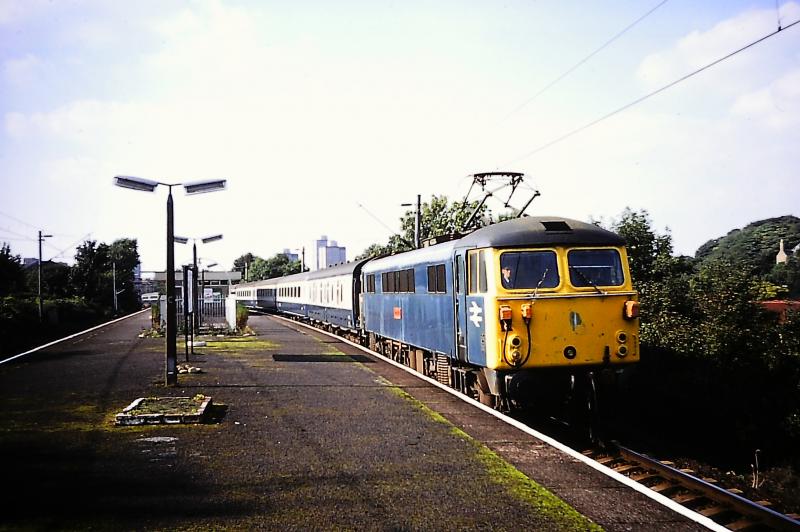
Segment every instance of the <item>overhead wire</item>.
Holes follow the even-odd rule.
[[[66,258],[62,256],[68,249],[75,248],[79,242],[87,240],[85,238],[92,236],[92,231],[83,236],[78,240],[72,243],[68,246],[61,250],[55,255],[54,255],[48,260],[52,260],[56,258]],[[58,248],[53,248],[56,249]]]
[[[29,227],[34,229],[38,229],[39,228],[29,223],[19,219],[6,213],[0,211],[0,215],[15,221]]]
[[[724,56],[693,71],[670,83],[612,111],[590,122],[572,130],[534,149],[519,157],[508,161],[504,164],[511,164],[528,158],[573,136],[630,108],[698,74],[774,36],[779,33],[788,29],[800,23],[799,19],[784,27],[780,27],[776,30]]]
[[[596,49],[573,65],[521,104],[516,107],[502,118],[501,122],[506,120],[524,108],[544,93],[577,69],[586,62],[618,39],[643,20],[670,0],[663,0],[657,4],[623,29]]]

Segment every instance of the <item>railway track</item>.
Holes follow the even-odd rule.
[[[586,450],[583,454],[601,464],[698,513],[731,530],[743,530],[752,531],[769,530],[800,531],[800,515],[793,514],[784,515],[768,507],[769,502],[763,501],[753,502],[739,495],[738,490],[727,490],[716,485],[716,480],[696,477],[691,470],[674,468],[672,463],[660,461],[618,445],[614,445],[601,449]]]

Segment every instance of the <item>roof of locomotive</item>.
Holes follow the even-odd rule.
[[[457,241],[457,247],[515,247],[564,245],[617,246],[624,245],[625,241],[621,236],[592,224],[562,217],[546,216],[518,218],[491,225],[474,231]]]

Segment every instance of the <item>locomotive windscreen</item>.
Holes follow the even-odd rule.
[[[568,259],[571,284],[576,287],[603,286],[621,286],[624,281],[624,276],[620,256],[616,249],[597,249],[595,250],[571,250],[568,254]]]

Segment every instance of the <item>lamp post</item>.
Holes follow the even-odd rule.
[[[414,245],[416,249],[419,249],[421,244],[420,239],[421,211],[421,195],[417,195],[416,207],[415,214],[415,236]],[[400,206],[409,207],[414,205],[410,203],[404,203]]]
[[[165,357],[165,384],[169,386],[177,384],[177,323],[175,293],[174,246],[174,224],[172,187],[183,185],[187,195],[215,191],[224,189],[226,185],[226,180],[216,180],[197,182],[188,184],[176,183],[166,183],[129,176],[115,176],[114,181],[115,185],[124,188],[149,192],[154,192],[158,185],[168,186],[166,240],[167,248],[166,281],[167,300],[166,305],[167,323]]]

